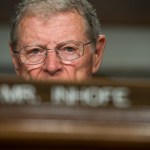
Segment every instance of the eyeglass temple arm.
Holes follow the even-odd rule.
[[[85,45],[92,44],[90,43],[94,42],[94,38],[93,40],[89,42],[84,44]]]
[[[20,53],[17,51],[13,50],[13,53]]]

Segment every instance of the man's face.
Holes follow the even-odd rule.
[[[17,47],[18,50],[24,47],[34,45],[40,45],[48,49],[52,49],[55,51],[49,51],[45,61],[39,64],[29,65],[21,63],[19,58],[15,58],[14,65],[17,66],[18,72],[19,75],[26,79],[45,80],[57,80],[55,81],[63,80],[68,81],[85,80],[91,77],[93,73],[97,71],[99,65],[94,65],[96,64],[95,59],[97,59],[97,53],[94,53],[93,44],[89,44],[84,47],[84,55],[77,59],[68,61],[58,58],[56,53],[55,48],[59,43],[72,40],[75,41],[81,41],[82,43],[86,43],[91,41],[91,39],[88,39],[86,33],[85,28],[85,24],[84,20],[81,16],[76,13],[66,13],[64,14],[58,14],[51,17],[47,19],[43,19],[36,17],[27,17],[23,19],[19,26],[18,33],[19,39]]]

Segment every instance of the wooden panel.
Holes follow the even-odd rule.
[[[144,101],[147,99],[147,102],[150,101],[150,81],[130,80],[109,80],[111,79],[97,78],[85,83],[62,83],[26,82],[10,76],[1,77],[0,78],[0,101],[8,100],[8,103],[1,103],[0,108],[0,149],[6,150],[9,149],[28,149],[45,150],[49,149],[60,150],[66,150],[85,149],[89,150],[108,149],[139,149],[141,150],[150,148],[150,104],[145,105]],[[49,98],[42,99],[42,102],[37,104],[33,103],[25,104],[21,103],[21,99],[25,101],[26,97],[22,97],[22,84],[29,88],[24,89],[26,96],[30,96],[33,98],[32,94],[26,92],[31,90],[35,95],[38,89],[49,97],[50,93],[50,89],[54,86],[60,85],[63,87],[69,86],[73,87],[83,86],[87,88],[95,86],[112,86],[113,88],[120,87],[125,87],[136,90],[133,95],[138,102],[133,105],[129,105],[125,107],[116,107],[116,105],[105,105],[98,107],[94,105],[81,105],[80,103],[75,105],[66,104],[52,103]],[[15,101],[14,96],[18,99],[17,95],[20,96],[20,103],[9,103],[10,99]],[[30,89],[29,85],[31,85],[36,89]],[[124,94],[121,100],[126,97]],[[84,94],[82,91],[80,94]],[[93,100],[91,103],[95,103]],[[41,95],[39,91],[39,96]],[[117,100],[119,96],[118,94]]]
[[[137,149],[150,148],[150,121],[147,114],[150,113],[148,109],[125,110],[105,109],[101,109],[97,110],[82,108],[53,107],[43,106],[37,106],[35,107],[12,107],[14,108],[4,107],[0,109],[1,116],[0,117],[0,148],[16,148],[27,149],[31,148],[42,149],[48,148],[63,149],[95,149],[106,148]],[[145,116],[148,118],[144,120]],[[144,118],[141,120],[142,116]],[[63,116],[63,118],[60,117]]]

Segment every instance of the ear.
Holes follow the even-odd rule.
[[[102,61],[102,58],[105,46],[106,42],[106,40],[105,35],[99,35],[96,42],[95,50],[93,58],[93,64],[92,73],[96,73],[98,70]]]
[[[9,46],[10,52],[12,59],[12,60],[15,70],[18,76],[20,74],[19,71],[20,65],[21,65],[18,57],[13,51],[13,47],[10,43]]]

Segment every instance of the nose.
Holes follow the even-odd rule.
[[[57,56],[56,52],[55,51],[51,51],[51,50],[47,52],[47,55],[46,60],[44,66],[44,71],[48,73],[50,76],[54,76],[60,73],[61,71],[62,73],[62,64],[60,60]]]

